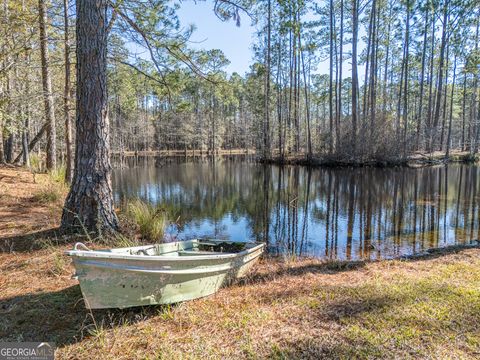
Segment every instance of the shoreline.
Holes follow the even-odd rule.
[[[274,165],[297,165],[311,167],[328,167],[332,168],[351,167],[369,167],[388,168],[399,167],[418,168],[431,166],[444,165],[451,163],[460,163],[471,164],[479,162],[480,158],[478,154],[475,155],[468,152],[464,152],[454,151],[450,155],[447,159],[445,153],[440,152],[428,153],[417,153],[409,156],[405,159],[389,159],[379,160],[375,159],[362,161],[338,159],[325,157],[324,158],[316,157],[309,158],[305,155],[301,156],[292,156],[284,158],[277,157],[270,159],[263,159],[259,158],[257,162]]]
[[[480,161],[480,155],[471,153],[466,151],[452,151],[447,159],[445,152],[440,152],[426,153],[420,152],[410,155],[406,158],[392,159],[382,159],[356,160],[342,159],[326,156],[321,157],[315,156],[308,158],[307,154],[292,155],[284,157],[275,156],[269,159],[265,159],[257,155],[254,149],[234,149],[230,150],[217,150],[215,154],[206,151],[192,150],[185,151],[181,150],[139,151],[112,152],[112,158],[117,159],[124,159],[142,157],[150,157],[162,159],[175,158],[186,158],[190,159],[205,158],[247,156],[252,156],[257,163],[282,166],[287,165],[296,165],[310,167],[327,167],[331,168],[354,167],[376,167],[380,168],[399,167],[418,168],[430,166],[443,165],[450,163],[461,163],[472,164]]]

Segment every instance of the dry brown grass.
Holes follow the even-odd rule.
[[[63,359],[166,359],[313,358],[479,358],[480,351],[480,248],[442,250],[422,258],[405,261],[386,261],[371,263],[324,263],[310,259],[287,261],[264,259],[246,279],[209,297],[173,306],[156,306],[133,309],[89,312],[85,309],[77,282],[70,278],[73,268],[62,252],[71,247],[74,240],[58,239],[51,233],[41,233],[32,238],[38,244],[34,249],[9,253],[0,251],[0,341],[56,341],[58,348],[57,357]],[[14,228],[14,233],[26,235],[25,230]],[[11,233],[0,233],[0,242]]]

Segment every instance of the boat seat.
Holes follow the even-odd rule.
[[[224,255],[229,254],[231,253],[221,252],[202,251],[201,251],[181,250],[183,251],[178,251],[179,256],[196,256],[215,255]]]

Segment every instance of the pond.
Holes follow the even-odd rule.
[[[139,198],[165,208],[173,221],[167,232],[169,239],[183,239],[211,237],[241,241],[266,241],[269,253],[347,260],[390,258],[418,253],[430,248],[471,243],[478,239],[480,230],[479,183],[479,166],[461,164],[417,169],[405,168],[311,168],[296,166],[278,166],[257,164],[252,159],[239,157],[215,159],[201,158],[190,160],[146,157],[142,158],[130,158],[115,167],[113,177],[114,197],[119,207],[129,199]]]

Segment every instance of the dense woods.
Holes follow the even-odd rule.
[[[108,34],[108,100],[112,149],[116,151],[133,151],[165,149],[215,151],[221,149],[256,149],[260,157],[281,159],[294,155],[359,161],[403,158],[417,150],[430,152],[440,150],[448,155],[453,148],[477,153],[480,136],[479,115],[479,27],[480,9],[478,2],[470,0],[410,0],[395,2],[386,0],[354,1],[341,0],[317,1],[263,1],[211,2],[220,20],[234,19],[241,29],[252,21],[258,30],[254,44],[254,58],[247,74],[227,73],[225,68],[229,61],[220,49],[192,50],[187,45],[194,28],[180,23],[176,11],[179,5],[171,1],[108,2],[106,28]],[[45,161],[47,168],[55,168],[57,160],[68,165],[70,180],[72,164],[72,119],[75,106],[75,25],[77,12],[72,1],[17,1],[3,0],[1,9],[0,72],[0,123],[2,142],[0,162],[27,163],[32,152]],[[180,6],[196,6],[186,1]]]

